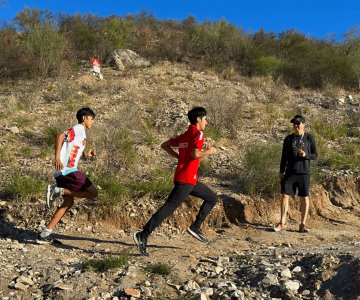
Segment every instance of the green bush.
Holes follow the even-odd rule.
[[[324,141],[318,143],[318,147],[319,157],[317,164],[320,166],[327,167],[334,170],[337,169],[354,169],[359,167],[360,163],[360,155],[359,148],[358,144],[349,142],[343,144],[338,148],[335,149],[326,147]]]
[[[258,75],[271,75],[277,70],[281,63],[280,59],[274,56],[262,56],[254,60],[253,67],[253,74]]]
[[[125,267],[128,263],[129,258],[129,254],[127,252],[123,252],[118,255],[118,256],[106,258],[105,259],[89,260],[85,261],[83,264],[86,269],[90,269],[95,271],[98,272],[104,272],[109,270],[110,269],[121,268]]]
[[[65,56],[67,42],[65,38],[61,35],[49,24],[45,24],[41,25],[34,25],[26,34],[23,41],[28,57],[35,60],[35,67],[29,72],[38,77],[52,75],[60,70]]]
[[[111,174],[106,172],[99,172],[95,174],[94,182],[100,187],[99,191],[99,195],[98,199],[106,206],[108,205],[112,206],[120,204],[127,200],[129,198],[130,192],[129,186],[121,182],[115,177]]]
[[[40,195],[44,192],[46,184],[44,181],[29,176],[17,174],[11,176],[9,180],[5,184],[5,189],[4,187],[5,192],[9,197],[13,197],[22,196],[22,197],[34,195]]]
[[[205,128],[204,133],[207,139],[208,138],[209,138],[215,141],[219,141],[221,138],[221,127],[217,127],[212,125],[210,125]]]
[[[11,163],[15,161],[15,156],[12,149],[7,145],[6,144],[1,147],[0,148],[0,161],[3,163]]]
[[[150,273],[165,276],[170,274],[173,267],[166,263],[162,263],[161,262],[157,263],[154,263],[150,264],[145,267],[145,271],[149,272]]]
[[[254,195],[258,194],[273,197],[279,190],[279,163],[281,156],[281,150],[282,148],[280,144],[270,143],[266,144],[252,144],[248,146],[244,158],[244,164],[243,171],[241,175],[245,184],[245,192],[251,195]]]
[[[105,19],[102,23],[102,29],[105,33],[105,39],[109,42],[111,49],[126,49],[130,47],[135,41],[135,37],[136,29],[134,19],[130,16],[124,17],[126,18],[121,18],[116,16],[112,16]]]
[[[134,143],[128,130],[124,129],[119,129],[112,134],[111,140],[109,146],[111,150],[110,151],[111,159],[117,164],[122,167],[130,167],[134,164],[136,160],[136,156]]]
[[[54,146],[55,144],[56,137],[57,135],[60,131],[58,127],[54,126],[49,126],[45,128],[45,132],[44,143],[48,146]]]
[[[29,118],[18,116],[20,117],[18,117],[13,120],[16,125],[20,127],[24,127],[28,125],[32,122]]]
[[[173,185],[173,177],[172,173],[168,170],[163,170],[159,169],[150,173],[145,179],[140,180],[135,180],[131,181],[128,185],[129,190],[132,198],[134,197],[138,198],[148,194],[155,198],[166,198],[172,189]]]
[[[314,120],[311,124],[311,130],[316,134],[327,140],[335,140],[341,137],[343,137],[347,136],[348,130],[347,126],[345,124],[341,124],[339,125],[332,121],[332,120],[328,121],[320,120]]]

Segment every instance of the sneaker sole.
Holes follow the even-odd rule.
[[[59,240],[51,238],[48,239],[44,238],[37,238],[36,241],[37,244],[41,245],[54,244],[58,244],[62,245],[63,243]]]
[[[133,239],[135,243],[138,248],[139,251],[139,242],[136,236],[137,233],[139,232],[141,231],[139,231],[137,232],[136,231],[133,235]]]
[[[133,239],[137,247],[139,253],[144,256],[149,256],[149,254],[147,253],[143,253],[140,249],[139,242],[136,236],[137,234],[138,233],[142,231],[137,231],[139,232],[135,232],[133,235]]]
[[[188,233],[189,233],[194,237],[200,241],[204,243],[208,243],[209,241],[204,239],[195,232],[193,231],[189,228],[187,229]]]
[[[47,186],[46,201],[46,205],[49,210],[51,208],[50,205],[51,189],[51,186],[49,185]]]
[[[286,231],[286,228],[276,229],[278,228],[273,228],[273,231],[276,232]]]

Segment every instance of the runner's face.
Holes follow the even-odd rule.
[[[198,123],[198,128],[200,131],[204,130],[207,124],[207,120],[205,115]]]
[[[88,129],[92,127],[94,123],[94,118],[90,116],[85,116],[84,119],[84,123],[83,121],[85,128],[87,128]]]
[[[304,123],[298,122],[294,122],[293,125],[293,129],[295,134],[299,135],[304,133],[304,127],[305,127]]]

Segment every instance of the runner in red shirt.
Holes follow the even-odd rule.
[[[194,223],[187,230],[192,236],[205,243],[209,242],[203,234],[200,227],[203,222],[217,202],[217,197],[213,191],[204,184],[198,181],[198,171],[200,162],[200,158],[213,153],[217,150],[212,145],[205,150],[202,150],[205,138],[203,131],[207,125],[206,114],[206,110],[202,107],[196,107],[188,112],[188,117],[191,124],[186,132],[174,138],[165,141],[161,146],[168,154],[178,159],[178,162],[174,177],[174,187],[167,200],[164,204],[150,219],[141,231],[134,233],[134,239],[139,251],[143,255],[148,255],[146,249],[148,237],[156,227],[160,225],[162,221],[172,214],[181,203],[187,199],[189,195],[200,198],[204,201]],[[177,152],[172,148],[179,148]]]

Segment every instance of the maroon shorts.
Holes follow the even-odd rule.
[[[71,173],[66,175],[62,175],[55,177],[56,182],[58,187],[64,188],[75,191],[83,191],[85,190],[92,185],[92,183],[88,177],[83,173],[79,171],[75,171]]]

